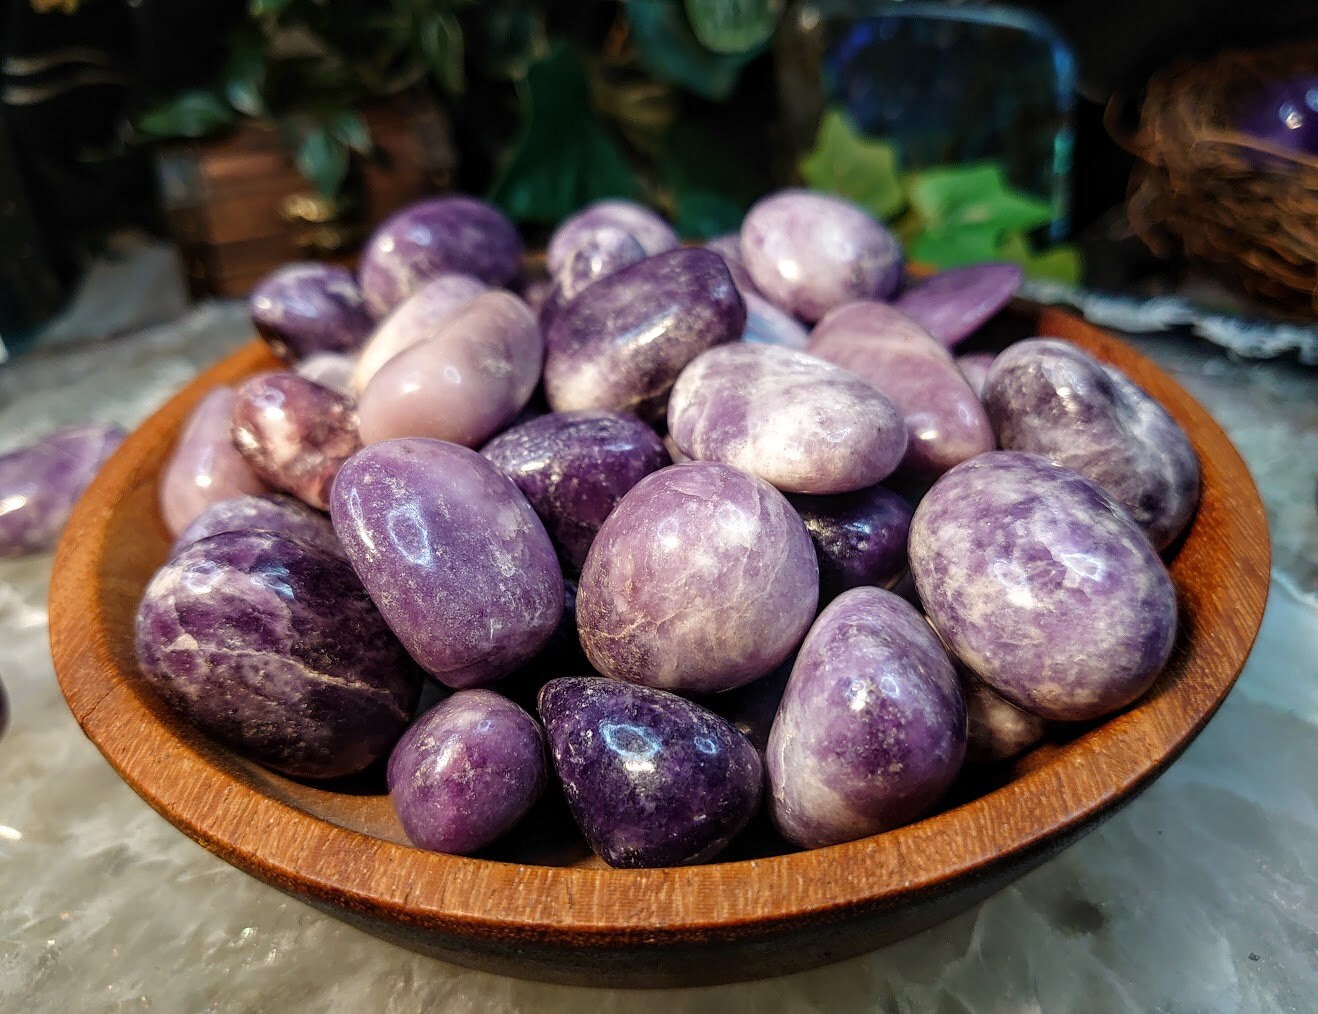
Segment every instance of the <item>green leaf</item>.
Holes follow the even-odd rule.
[[[169,101],[146,112],[136,122],[142,132],[159,138],[202,137],[215,133],[231,125],[236,117],[234,111],[215,92],[204,90],[182,92]]]
[[[321,127],[312,130],[305,136],[296,153],[295,162],[300,172],[313,183],[322,196],[331,198],[337,195],[346,177],[349,163],[349,152],[347,146],[333,134],[329,128]]]
[[[718,53],[743,53],[761,46],[772,36],[783,8],[783,0],[685,0],[687,17],[693,32],[699,42],[707,48]]]
[[[1001,231],[1027,231],[1052,221],[1053,209],[1049,203],[1014,190],[1007,184],[1000,165],[990,162],[935,167],[908,174],[908,190],[912,204],[925,222],[932,228],[949,228],[955,226],[995,226]]]
[[[998,259],[1011,261],[1020,265],[1028,277],[1053,280],[1075,285],[1079,283],[1082,269],[1082,262],[1078,249],[1068,244],[1059,244],[1037,253],[1033,251],[1026,237],[1021,234],[1011,234],[1003,238],[999,246]]]
[[[657,159],[659,172],[674,204],[674,227],[686,238],[703,239],[736,230],[749,207],[767,187],[767,182],[749,175],[746,170],[747,162],[724,140],[709,130],[686,120],[678,120]]]
[[[760,46],[735,54],[715,53],[702,46],[692,33],[677,0],[627,0],[626,7],[634,41],[642,63],[657,78],[688,89],[706,98],[718,101],[726,99],[733,91],[743,67],[763,50]]]
[[[799,165],[802,176],[812,188],[848,198],[883,220],[890,219],[902,210],[906,201],[897,167],[897,156],[894,147],[888,142],[870,139],[859,133],[848,116],[838,109],[829,109],[822,118],[815,146]]]
[[[276,16],[283,12],[294,0],[249,0],[248,7],[249,14],[254,17],[259,17],[268,15]]]
[[[465,88],[463,39],[461,26],[451,15],[441,12],[436,12],[423,22],[419,38],[421,49],[431,73],[437,83],[450,94],[460,94]]]
[[[346,111],[334,116],[328,125],[331,134],[346,147],[365,156],[372,151],[372,142],[368,128],[361,116],[354,112]]]
[[[943,269],[962,266],[1000,259],[999,254],[1000,231],[994,227],[974,226],[964,226],[947,229],[928,229],[916,235],[907,245],[907,254],[913,262]]]
[[[244,114],[255,117],[265,116],[268,112],[263,94],[265,82],[265,64],[262,44],[259,38],[247,38],[235,42],[226,68],[224,89],[227,101],[235,109]]]

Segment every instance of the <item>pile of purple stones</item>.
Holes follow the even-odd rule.
[[[969,764],[997,764],[1035,745],[1058,723],[1098,720],[1140,698],[1168,660],[1177,626],[1176,594],[1160,555],[1188,524],[1199,497],[1198,460],[1178,425],[1130,380],[1062,340],[1030,337],[993,358],[952,352],[1007,304],[1021,280],[1017,268],[993,263],[950,271],[901,290],[901,247],[880,222],[833,196],[786,190],[759,201],[736,234],[690,248],[652,211],[621,201],[597,203],[562,223],[548,245],[548,278],[527,276],[518,233],[494,208],[466,196],[431,199],[385,221],[368,245],[358,272],[300,263],[269,275],[250,298],[254,324],[288,367],[212,393],[195,410],[163,474],[159,503],[177,544],[146,590],[136,621],[137,650],[144,678],[191,722],[246,756],[294,777],[321,779],[381,770],[404,831],[419,848],[476,853],[517,830],[544,792],[561,793],[590,848],[616,868],[692,864],[717,858],[762,808],[787,842],[808,849],[873,835],[927,814]]]

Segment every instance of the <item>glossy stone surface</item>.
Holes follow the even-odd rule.
[[[635,415],[597,410],[545,414],[501,433],[480,452],[515,483],[539,515],[554,542],[567,569],[579,571],[601,524],[629,489],[647,475],[671,463],[656,432]]]
[[[741,234],[733,232],[715,237],[705,242],[705,248],[719,254],[725,261],[736,285],[744,298],[751,295],[763,297],[747,270],[741,249]]]
[[[780,833],[806,849],[853,840],[907,824],[929,809],[949,789],[963,762],[966,746],[966,710],[954,668],[934,633],[913,606],[888,591],[859,587],[843,594],[820,614],[800,650],[770,734],[766,757],[770,813]]]
[[[741,339],[746,342],[782,346],[803,351],[809,343],[809,331],[794,318],[783,312],[763,297],[754,293],[747,293],[743,296],[747,309],[747,320]]]
[[[807,528],[815,547],[819,564],[821,602],[828,602],[847,589],[868,586],[890,589],[907,573],[907,541],[913,508],[905,498],[880,484],[853,492],[828,496],[793,495],[789,500]]]
[[[1197,457],[1184,432],[1162,407],[1115,368],[1105,366],[1074,345],[1057,339],[1031,339],[1013,344],[998,356],[984,386],[983,402],[1001,447],[1040,454],[1095,481],[1130,512],[1159,550],[1170,544],[1189,522],[1199,502],[1200,471]]]
[[[444,323],[436,334],[405,349],[383,365],[360,393],[358,405],[361,439],[367,444],[400,437],[425,437],[478,447],[514,419],[529,400],[539,380],[545,345],[535,316],[521,300],[507,292],[495,291],[478,295]]]
[[[327,778],[358,772],[389,751],[407,726],[419,697],[422,677],[381,618],[346,560],[312,545],[271,532],[232,532],[215,535],[185,548],[161,568],[148,585],[136,618],[136,652],[144,677],[168,703],[202,731],[267,766],[298,777]]]
[[[327,510],[330,489],[341,464],[361,447],[355,406],[350,396],[292,373],[270,373],[255,376],[237,387],[232,413],[232,436],[234,445],[257,476],[273,488],[293,494],[317,510]]]
[[[370,445],[349,460],[340,472],[331,496],[331,519],[348,557],[390,626],[421,666],[449,687],[462,688],[492,683],[532,658],[553,635],[563,610],[563,578],[552,544],[539,519],[513,483],[477,453],[452,443],[425,439],[400,439]]]
[[[818,320],[835,307],[855,300],[884,299],[894,291],[900,278],[902,251],[896,238],[861,208],[840,198],[804,190],[785,190],[761,199],[746,215],[740,233],[742,254],[746,267],[757,288],[781,309],[810,323]]]
[[[977,397],[982,398],[984,385],[997,353],[991,352],[977,352],[955,357],[956,365]]]
[[[170,533],[176,537],[210,504],[239,495],[265,493],[268,489],[233,444],[231,432],[232,416],[236,395],[232,388],[220,387],[211,391],[199,402],[183,428],[179,439],[161,472],[159,492],[161,515]]]
[[[936,274],[902,293],[893,304],[945,347],[953,347],[971,335],[1007,304],[1019,287],[1023,276],[1019,266],[1003,263],[986,263],[951,269]]]
[[[760,803],[763,765],[755,748],[728,721],[674,694],[597,677],[569,677],[550,681],[539,693],[539,711],[546,728],[553,761],[574,816],[592,849],[611,867],[628,868],[688,865],[712,860],[748,822]]]
[[[278,494],[242,495],[209,504],[177,538],[171,550],[171,555],[175,555],[188,546],[210,536],[226,532],[268,531],[299,539],[342,557],[343,550],[328,518],[294,497]]]
[[[550,406],[557,411],[598,408],[632,412],[651,422],[662,418],[673,383],[686,364],[710,347],[739,339],[745,325],[747,310],[721,258],[705,249],[685,248],[660,254],[631,265],[595,283],[555,315],[547,333],[544,384]]]
[[[113,424],[94,423],[50,432],[33,443],[0,455],[0,559],[44,552],[53,549],[78,499],[100,469],[126,437],[123,429]]]
[[[352,394],[352,376],[357,364],[357,357],[340,353],[323,352],[313,354],[297,364],[294,372],[307,379],[346,394]]]
[[[425,713],[400,739],[389,758],[387,778],[391,802],[410,840],[422,849],[453,854],[471,854],[496,840],[512,829],[539,797],[547,780],[546,740],[539,723],[516,704],[488,689],[459,690]]]
[[[600,529],[583,568],[578,591],[578,626],[583,650],[599,672],[619,679],[680,692],[714,693],[740,686],[768,673],[797,646],[813,618],[817,600],[818,569],[813,546],[801,521],[781,493],[762,480],[717,462],[690,462],[661,470],[643,479],[624,497]]]
[[[359,268],[359,280],[368,307],[378,320],[431,279],[439,275],[455,273],[469,274],[494,287],[510,282],[520,270],[523,245],[516,229],[502,213],[484,201],[464,196],[444,196],[414,203],[385,220],[375,231],[363,251]]]
[[[963,667],[958,667],[968,718],[966,763],[985,765],[998,763],[1020,755],[1042,740],[1050,725],[1047,720],[1021,710],[994,691]]]
[[[645,206],[623,200],[603,200],[590,205],[566,219],[556,228],[549,241],[546,253],[547,267],[551,275],[557,276],[577,251],[590,244],[596,235],[602,231],[619,229],[627,233],[639,243],[648,257],[679,247],[680,240],[673,228],[660,216]]]
[[[978,398],[957,368],[951,354],[901,312],[884,303],[868,301],[849,304],[830,313],[814,328],[807,351],[851,370],[888,396],[905,420],[910,440],[901,467],[912,472],[937,476],[954,465],[994,447],[993,433]]]
[[[670,436],[692,459],[722,462],[759,476],[783,491],[818,494],[847,492],[873,485],[890,474],[902,460],[907,444],[905,424],[890,401],[858,376],[807,353],[770,345],[739,343],[712,348],[692,361],[679,376],[671,395],[667,412]]]
[[[360,348],[375,325],[353,274],[345,268],[313,262],[287,264],[266,276],[249,296],[249,308],[253,324],[277,356],[291,364],[320,352],[341,353],[352,352]]]
[[[559,297],[564,304],[572,299],[590,284],[646,257],[648,252],[637,238],[620,227],[602,226],[583,239],[556,274]]]
[[[1125,511],[1092,481],[1033,454],[998,450],[964,463],[939,480],[916,508],[909,538],[910,568],[929,620],[955,655],[984,682],[1016,706],[1042,717],[1065,721],[1098,718],[1131,703],[1149,688],[1171,652],[1177,625],[1177,604],[1171,578],[1145,535]]]

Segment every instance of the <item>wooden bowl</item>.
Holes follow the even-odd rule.
[[[765,829],[747,838],[729,860],[699,867],[627,871],[607,869],[561,835],[561,814],[549,805],[504,851],[473,859],[429,853],[408,846],[377,777],[326,786],[292,781],[249,763],[192,731],[143,685],[133,659],[133,617],[145,583],[166,557],[169,539],[157,515],[156,486],[161,467],[188,412],[207,390],[275,364],[256,342],[201,375],[130,437],[81,501],[58,550],[50,600],[50,629],[56,671],[68,704],[82,728],[126,781],[161,814],[213,853],[284,892],[405,946],[469,966],[548,981],[643,986],[714,983],[777,975],[860,954],[959,912],[1063,848],[1146,787],[1180,754],[1218,708],[1243,665],[1261,621],[1269,579],[1269,545],[1263,508],[1245,465],[1209,414],[1157,367],[1129,347],[1066,313],[1017,305],[1009,331],[1065,337],[1123,370],[1162,403],[1187,431],[1203,464],[1203,504],[1170,565],[1181,603],[1181,630],[1171,662],[1150,693],[1126,712],[1042,745],[1007,769],[960,783],[940,813],[880,836],[809,852],[790,852]]]

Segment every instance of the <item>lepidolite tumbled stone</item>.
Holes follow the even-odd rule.
[[[765,760],[769,778],[771,816],[783,836],[809,849],[852,840],[903,825],[929,809],[949,789],[963,762],[966,746],[966,712],[955,670],[933,631],[911,605],[889,591],[858,587],[843,594],[820,614],[798,655],[769,737]]]
[[[954,467],[933,486],[915,510],[909,541],[910,569],[930,621],[955,655],[984,682],[1018,707],[1042,717],[1065,721],[1099,718],[1132,702],[1146,691],[1169,658],[1177,626],[1176,594],[1170,577],[1149,540],[1128,513],[1091,480],[1037,455],[997,450]]]
[[[984,385],[997,353],[993,352],[977,352],[955,357],[955,363],[974,393],[982,399]]]
[[[1017,756],[1036,744],[1044,737],[1050,724],[1047,720],[1019,709],[962,667],[958,667],[968,715],[967,763],[985,765],[999,763]]]
[[[594,282],[646,257],[646,250],[634,236],[620,228],[605,226],[596,230],[582,242],[558,271],[556,278],[562,302],[566,303]]]
[[[453,854],[470,854],[508,833],[539,797],[547,780],[546,742],[539,723],[510,700],[488,689],[459,690],[423,715],[400,739],[389,758],[387,779],[391,802],[410,841],[423,849]]]
[[[126,437],[124,431],[114,424],[89,424],[55,431],[31,444],[0,455],[0,558],[25,556],[53,549],[77,501],[105,462]]]
[[[693,459],[722,462],[759,476],[783,491],[817,494],[847,492],[873,485],[891,473],[902,460],[907,444],[906,426],[890,401],[858,376],[814,356],[777,346],[740,343],[717,347],[701,354],[684,369],[673,388],[668,407],[668,430],[679,447]]]
[[[242,495],[211,504],[177,537],[170,554],[175,555],[188,546],[210,536],[226,532],[269,531],[299,539],[341,556],[343,552],[328,518],[295,498],[278,494],[263,495]]]
[[[1021,283],[1022,273],[1018,266],[1005,263],[985,263],[947,270],[931,277],[906,291],[894,301],[894,306],[913,320],[941,344],[950,348],[968,337],[1008,303]]]
[[[338,353],[355,352],[363,343],[375,325],[352,272],[338,266],[308,262],[286,265],[267,275],[249,296],[249,309],[253,323],[274,353],[291,364],[320,352]]]
[[[681,692],[714,693],[740,686],[768,673],[797,646],[814,616],[818,590],[818,570],[814,549],[803,524],[781,493],[760,479],[718,462],[692,462],[663,469],[643,479],[624,497],[600,529],[582,570],[577,602],[579,635],[586,655],[598,671],[618,679]]]
[[[623,200],[604,200],[593,204],[564,220],[553,233],[547,246],[546,263],[551,275],[557,276],[577,251],[592,244],[601,232],[619,230],[628,234],[641,246],[647,257],[676,248],[680,241],[675,231],[662,217],[644,206]]]
[[[741,249],[740,233],[729,233],[712,238],[704,244],[705,248],[719,254],[725,261],[736,285],[744,298],[750,295],[762,296],[747,271]]]
[[[531,659],[555,632],[563,609],[564,581],[554,548],[538,517],[513,482],[475,452],[451,443],[425,439],[400,439],[370,445],[351,458],[340,471],[331,495],[331,520],[348,557],[387,622],[420,665],[447,686],[462,688],[492,683]]]
[[[544,523],[566,566],[574,572],[580,569],[600,526],[626,492],[644,477],[671,462],[655,430],[634,415],[596,410],[545,414],[507,430],[486,445],[480,452],[516,484]]]
[[[345,559],[314,546],[271,532],[231,532],[211,536],[184,549],[160,569],[148,585],[136,617],[136,652],[144,677],[168,703],[202,731],[271,768],[297,776],[325,779],[360,771],[389,750],[407,726],[420,695],[422,676],[381,618]]]
[[[782,346],[803,351],[809,343],[809,332],[795,319],[756,293],[743,291],[747,312],[746,324],[741,337],[744,342]]]
[[[686,364],[708,348],[740,338],[746,321],[746,308],[721,257],[704,249],[684,248],[653,256],[622,269],[594,283],[555,315],[546,336],[544,387],[550,406],[557,411],[596,408],[633,412],[648,421],[661,420],[673,382]]]
[[[538,709],[545,724],[553,760],[573,815],[592,849],[610,866],[621,868],[679,866],[713,859],[748,822],[760,803],[763,764],[753,745],[724,719],[691,702],[670,693],[596,677],[569,677],[552,680],[540,691]]]
[[[877,485],[853,492],[828,496],[795,495],[788,498],[803,521],[814,543],[819,562],[821,602],[828,602],[847,589],[865,586],[893,588],[907,572],[907,541],[913,508],[905,498],[882,486]]]

